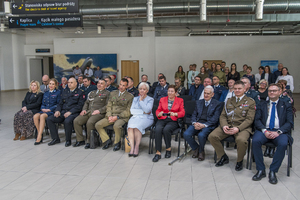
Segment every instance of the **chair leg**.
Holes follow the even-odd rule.
[[[250,152],[251,140],[249,140],[247,150],[247,156],[246,169],[250,168],[249,167],[249,162]]]
[[[148,154],[151,154],[151,151],[150,153],[151,149],[151,138],[152,130],[150,130],[149,141]]]
[[[290,174],[290,170],[291,158],[291,154],[290,156],[291,152],[290,150],[292,149],[290,149],[291,147],[289,144],[287,148],[288,156],[287,171],[287,175],[289,178]]]
[[[180,148],[181,138],[181,134],[182,130],[180,130],[178,136],[177,134],[178,138],[178,158],[180,155]]]
[[[249,166],[249,170],[253,169],[252,168],[253,157],[253,155],[254,157],[252,147],[251,145],[250,153],[250,157]]]

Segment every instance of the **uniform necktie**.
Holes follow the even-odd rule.
[[[269,126],[270,129],[273,130],[275,125],[275,107],[276,109],[275,105],[276,107],[276,102],[272,102],[272,106],[271,115]]]
[[[206,100],[205,102],[205,106],[207,107],[208,106],[208,102]]]
[[[237,103],[239,103],[240,99],[241,98],[237,98]]]

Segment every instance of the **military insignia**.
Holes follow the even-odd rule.
[[[240,106],[240,109],[242,109],[242,106]]]
[[[75,94],[74,96],[79,96],[79,94]]]
[[[83,98],[85,98],[85,95],[83,95]]]

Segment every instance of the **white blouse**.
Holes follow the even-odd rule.
[[[276,83],[280,80],[286,80],[287,81],[287,85],[291,86],[290,87],[290,89],[293,93],[294,88],[294,84],[293,77],[291,75],[287,75],[285,76],[278,76],[277,81],[276,79]]]

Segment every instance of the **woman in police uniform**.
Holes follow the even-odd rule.
[[[56,79],[52,78],[49,83],[49,91],[45,92],[44,97],[43,95],[42,105],[40,109],[41,110],[40,112],[35,114],[33,118],[34,120],[35,127],[37,128],[38,133],[36,141],[33,145],[39,145],[43,140],[43,132],[45,125],[46,120],[49,116],[53,115],[58,103],[59,103],[61,96],[61,91],[57,89],[58,85],[58,83]]]

